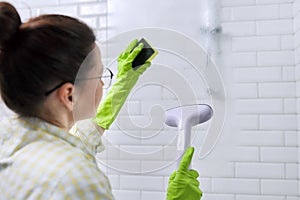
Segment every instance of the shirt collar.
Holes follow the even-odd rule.
[[[45,134],[49,134],[58,138],[64,141],[77,148],[79,148],[83,150],[85,152],[89,154],[91,154],[89,149],[86,148],[86,147],[80,139],[80,138],[77,137],[59,127],[49,123],[39,118],[35,117],[18,117],[18,120],[26,126],[33,130],[44,132]]]

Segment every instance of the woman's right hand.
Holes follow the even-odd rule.
[[[144,73],[144,71],[150,67],[151,63],[147,62],[135,70],[132,67],[132,63],[137,55],[139,54],[143,47],[143,44],[141,44],[136,47],[135,46],[139,40],[135,39],[130,44],[125,51],[120,54],[118,58],[118,68],[117,79],[115,83],[112,87],[106,97],[101,103],[98,108],[96,117],[93,119],[94,123],[101,127],[105,130],[109,129],[110,125],[113,123],[124,103],[127,97],[132,89],[135,85],[138,80],[139,76]]]
[[[190,165],[194,151],[194,147],[189,147],[184,154],[179,166],[178,170],[173,172],[169,180],[169,184],[167,192],[167,200],[200,200],[202,196],[202,192],[199,187],[199,180],[198,182],[197,178],[199,175],[197,171],[192,169],[193,170],[188,169]]]

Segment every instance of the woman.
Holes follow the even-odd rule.
[[[100,57],[100,52],[95,43],[95,37],[92,30],[84,23],[70,17],[59,15],[44,15],[33,18],[25,23],[21,23],[20,16],[13,6],[5,2],[0,2],[0,82],[1,96],[5,104],[18,115],[0,123],[0,199],[113,199],[109,182],[107,178],[97,166],[94,155],[101,150],[101,135],[113,122],[132,88],[142,73],[149,67],[151,63],[146,63],[137,70],[132,70],[131,63],[142,48],[142,44],[136,47],[137,40],[133,41],[125,51],[119,56],[117,80],[104,101],[98,106],[102,96],[103,78],[112,78],[112,74],[104,75]],[[178,171],[173,173],[170,179],[167,199],[200,199],[201,193],[197,179],[198,175],[196,171],[188,169],[193,153],[193,148],[189,148],[183,158],[182,163]],[[89,127],[85,129],[77,125],[73,132],[69,131],[77,121],[92,118],[93,128]]]

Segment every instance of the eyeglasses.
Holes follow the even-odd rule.
[[[114,74],[113,73],[109,68],[104,68],[103,72],[101,76],[86,78],[80,78],[76,79],[79,81],[86,80],[98,79],[103,81],[103,89],[106,89],[110,87],[112,80]]]
[[[97,79],[102,80],[103,84],[103,89],[106,89],[110,87],[112,80],[112,79],[114,75],[112,71],[108,68],[105,68],[101,76],[86,78],[80,78],[76,79],[79,81],[88,80]],[[74,83],[71,81],[64,81],[50,90],[44,93],[45,95],[46,96],[47,96],[66,83]]]

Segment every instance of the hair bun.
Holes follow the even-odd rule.
[[[15,36],[19,29],[19,27],[21,24],[21,20],[19,15],[15,7],[10,4],[6,2],[0,2],[0,47],[2,48]]]

